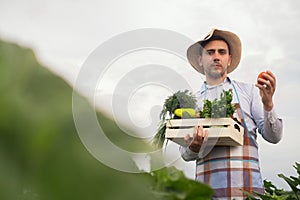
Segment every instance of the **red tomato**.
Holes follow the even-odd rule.
[[[260,75],[259,73],[258,78],[260,78],[266,80],[263,75],[268,73],[264,72],[260,72]],[[261,82],[262,81],[257,80],[258,85],[259,84],[263,84],[261,85],[265,84]]]

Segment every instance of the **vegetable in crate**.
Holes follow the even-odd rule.
[[[227,90],[229,91],[222,90],[224,91],[221,94],[220,99],[215,99],[211,101],[206,99],[207,100],[204,100],[203,108],[200,112],[200,118],[215,118],[232,117],[235,111],[235,107],[232,103],[231,105],[232,99],[232,93],[233,95],[232,89]]]
[[[167,120],[166,118],[170,119],[191,118],[196,116],[195,110],[196,108],[196,99],[194,95],[190,92],[187,90],[183,90],[185,91],[179,91],[170,96],[166,99],[164,103],[163,108],[160,114],[160,119],[161,121],[157,132],[153,140],[154,145],[155,145],[160,148],[162,147],[165,139],[166,122]]]
[[[196,116],[196,112],[195,109],[191,108],[179,108],[174,111],[175,116],[182,118],[189,118],[194,117]]]
[[[175,111],[176,109],[185,108],[195,109],[196,107],[196,99],[194,95],[190,92],[187,90],[183,91],[179,91],[168,97],[165,101],[163,107],[163,109],[160,114],[160,118],[163,122],[165,120],[167,115],[169,115],[170,119],[177,119],[182,117],[175,115]],[[193,117],[191,116],[190,116],[189,112],[186,112],[186,114],[183,113],[185,113],[183,109],[182,113],[183,117],[182,118],[190,117]]]
[[[155,136],[153,142],[157,147],[162,148],[165,138],[166,122],[167,115],[170,117],[167,119],[179,119],[192,118],[197,116],[195,109],[196,109],[196,98],[192,93],[187,90],[183,91],[179,91],[168,97],[164,102],[163,109],[160,114],[161,123]],[[220,99],[215,99],[211,101],[209,100],[204,100],[203,108],[200,112],[200,118],[215,118],[232,117],[235,111],[235,105],[231,104],[232,100],[232,95],[233,93],[231,88],[227,91],[223,90],[222,95],[221,93]]]

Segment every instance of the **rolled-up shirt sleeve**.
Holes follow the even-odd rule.
[[[186,161],[192,161],[198,159],[199,157],[198,153],[196,153],[192,151],[191,151],[189,147],[186,147],[180,146],[180,151],[182,158]]]
[[[282,119],[278,118],[274,108],[272,110],[268,112],[264,111],[264,130],[262,134],[263,138],[269,142],[274,143],[274,144],[279,142],[280,141],[282,137],[283,129]]]
[[[251,119],[248,119],[248,126],[249,130],[254,131],[258,128],[258,131],[266,141],[276,144],[277,143],[281,140],[283,132],[283,124],[282,119],[278,117],[275,111],[275,106],[273,107],[271,111],[268,112],[263,109],[263,105],[260,97],[258,88],[257,88],[253,86],[252,88],[251,105],[251,117],[253,120],[252,122]],[[247,110],[245,115],[249,118],[247,114]],[[251,123],[254,122],[256,123]]]

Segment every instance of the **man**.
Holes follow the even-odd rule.
[[[184,160],[189,161],[196,160],[196,180],[210,185],[214,190],[214,199],[245,199],[244,191],[252,193],[256,191],[261,193],[264,192],[263,183],[260,171],[258,151],[258,146],[256,140],[258,131],[266,141],[273,143],[277,143],[281,140],[282,134],[282,120],[277,117],[274,108],[273,96],[276,88],[276,78],[272,72],[268,70],[261,79],[260,77],[255,85],[243,83],[238,81],[231,80],[227,75],[237,67],[240,61],[241,55],[241,42],[238,36],[231,32],[222,30],[213,29],[205,38],[189,47],[187,51],[187,56],[190,63],[198,72],[205,75],[206,79],[200,91],[196,93],[199,108],[201,109],[203,105],[203,100],[208,99],[212,100],[219,97],[222,91],[232,89],[233,93],[233,103],[237,105],[237,112],[242,122],[245,131],[244,136],[244,144],[241,146],[229,147],[231,146],[216,146],[207,150],[200,148],[204,146],[210,131],[204,131],[202,126],[195,127],[193,137],[185,137],[190,146],[180,148],[181,155]]]

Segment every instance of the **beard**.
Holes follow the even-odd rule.
[[[227,69],[227,67],[224,67],[216,69],[213,67],[209,67],[205,69],[204,68],[205,75],[208,76],[213,79],[219,79],[225,76]]]

